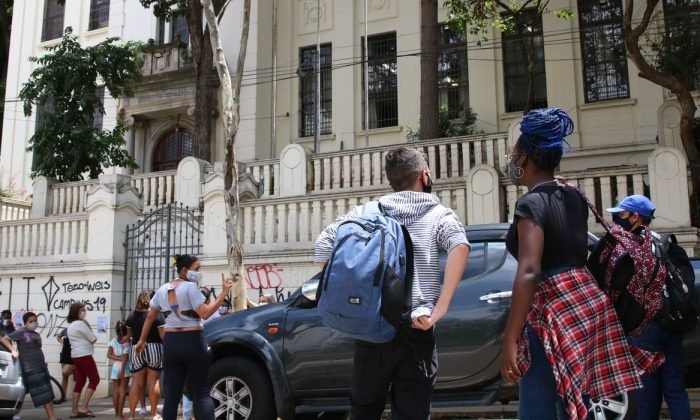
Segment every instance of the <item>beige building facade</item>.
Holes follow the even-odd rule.
[[[365,141],[363,125],[363,72],[364,1],[320,0],[320,22],[316,22],[316,0],[257,2],[259,16],[270,15],[272,6],[277,4],[277,26],[258,24],[256,34],[258,49],[269,53],[257,55],[256,69],[271,69],[276,60],[277,83],[268,75],[258,87],[255,139],[241,137],[240,145],[247,148],[250,140],[255,141],[255,155],[244,157],[262,159],[275,156],[289,143],[313,148],[313,138],[304,124],[304,81],[294,73],[303,65],[303,49],[316,46],[316,30],[318,25],[320,42],[330,53],[333,81],[321,83],[323,91],[321,151],[328,152],[406,142],[408,127],[418,124],[420,108],[420,6],[418,1],[386,0],[367,0],[369,47],[382,48],[372,39],[384,36],[384,41],[392,44],[385,52],[393,58],[392,69],[396,74],[392,115],[393,121],[369,130],[369,142]],[[568,139],[573,149],[561,167],[568,170],[643,164],[657,146],[681,147],[677,132],[678,108],[664,89],[639,77],[633,63],[625,59],[621,41],[621,19],[622,1],[592,2],[585,0],[574,2],[554,0],[534,31],[545,81],[538,86],[540,106],[558,107],[568,111],[575,123],[575,133]],[[507,84],[517,84],[509,70],[522,64],[512,60],[499,32],[493,29],[479,46],[476,36],[467,38],[459,47],[466,60],[458,71],[466,77],[462,104],[470,106],[477,115],[476,127],[486,133],[508,132],[514,137],[521,114],[508,100]],[[604,22],[586,18],[594,7],[587,3],[602,5],[598,8],[617,16]],[[559,19],[554,12],[563,9],[573,10],[572,19]],[[273,142],[270,116],[275,108],[276,134]],[[439,22],[447,22],[448,10],[439,8]],[[276,94],[272,97],[271,84],[276,84]],[[454,81],[441,73],[442,81]],[[592,45],[586,41],[606,41]],[[333,100],[325,101],[326,91]],[[322,67],[327,58],[323,50]]]

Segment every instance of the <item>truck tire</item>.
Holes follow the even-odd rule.
[[[229,357],[217,361],[210,366],[209,373],[210,395],[214,403],[216,420],[269,420],[277,417],[271,382],[265,369],[257,362],[251,359],[243,357]]]

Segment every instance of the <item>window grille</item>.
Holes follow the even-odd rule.
[[[91,0],[90,16],[89,21],[89,30],[93,30],[109,26],[109,22],[110,0]]]
[[[578,4],[581,48],[583,65],[583,77],[585,93],[585,101],[589,103],[599,101],[629,98],[630,94],[627,61],[622,28],[622,0],[579,0]]]
[[[532,51],[534,70],[533,74],[534,90],[534,100],[532,104],[532,109],[547,107],[547,98],[545,64],[542,23],[541,18],[533,8],[524,11],[514,20],[512,30],[503,33],[502,40],[506,104],[506,112],[515,112],[524,110],[528,101],[529,82],[528,73],[528,51]]]
[[[368,36],[368,53],[369,57],[367,61],[368,69],[369,129],[398,126],[397,63],[396,32]],[[363,111],[363,129],[365,124],[364,99],[364,91],[362,95]],[[364,48],[364,36],[362,42],[362,58],[365,63]],[[362,75],[363,88],[365,72],[363,70]]]
[[[60,38],[63,36],[64,15],[65,9],[64,5],[58,4],[57,0],[45,0],[44,7],[44,15],[42,31],[42,42]]]
[[[314,71],[314,62],[316,51],[316,45],[300,48],[299,55],[300,70],[299,97],[300,120],[299,125],[299,137],[314,136],[314,120],[315,116],[314,103],[316,95],[316,75]],[[325,43],[320,46],[321,95],[319,129],[320,134],[332,134],[332,43]]]
[[[700,12],[700,0],[663,0],[663,6],[666,32],[667,36],[672,36],[685,28],[690,30],[692,35],[695,35],[695,41],[700,43]],[[695,91],[700,91],[700,69],[695,65],[692,69],[695,82]]]
[[[464,36],[452,30],[446,24],[440,26],[439,42],[440,52],[438,60],[438,79],[439,101],[441,107],[447,106],[448,114],[450,119],[459,118],[469,106],[468,64],[467,59],[467,42]]]

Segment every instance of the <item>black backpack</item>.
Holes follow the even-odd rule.
[[[663,307],[656,319],[665,328],[672,331],[686,333],[691,331],[697,324],[700,312],[697,292],[695,288],[695,276],[693,268],[684,249],[678,245],[676,237],[671,234],[665,234],[659,239],[654,239],[657,255],[667,268],[665,287],[662,293]]]

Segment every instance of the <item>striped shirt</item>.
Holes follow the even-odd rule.
[[[449,253],[458,245],[469,245],[464,228],[453,211],[441,205],[437,196],[420,192],[403,191],[385,195],[379,200],[385,213],[405,225],[410,234],[414,249],[414,279],[412,293],[412,318],[431,314],[441,292],[439,248],[443,248]],[[314,261],[318,263],[325,263],[331,256],[338,226],[343,222],[362,213],[362,207],[358,206],[349,213],[339,217],[320,234],[316,242]]]

